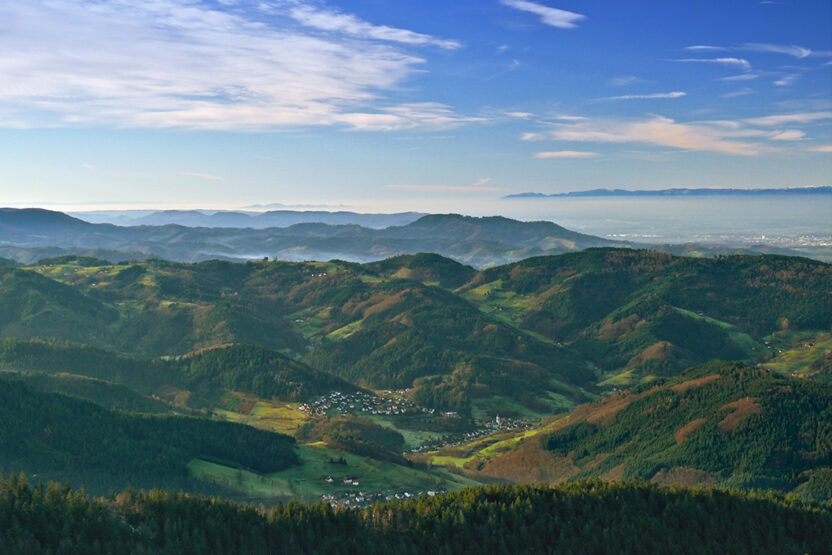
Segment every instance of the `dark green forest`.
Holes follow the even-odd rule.
[[[20,381],[0,379],[0,465],[3,469],[24,468],[29,473],[63,481],[67,480],[82,483],[92,491],[105,492],[111,487],[139,487],[202,488],[190,478],[187,466],[192,459],[203,458],[263,473],[274,472],[298,463],[293,438],[227,422],[179,416],[140,415],[106,409],[96,404],[60,394],[37,392]]]
[[[534,553],[751,553],[755,554],[828,553],[832,546],[832,513],[829,505],[806,504],[794,498],[762,493],[743,494],[718,490],[662,489],[652,485],[584,482],[558,486],[491,486],[428,498],[377,505],[361,510],[335,509],[323,504],[304,505],[293,502],[270,509],[156,490],[146,493],[130,490],[93,500],[84,493],[56,484],[30,486],[24,476],[0,477],[0,549],[5,553],[355,553],[482,553],[505,552]]]

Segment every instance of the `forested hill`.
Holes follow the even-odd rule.
[[[593,482],[561,486],[487,487],[439,496],[373,506],[363,510],[333,510],[327,505],[301,505],[294,502],[268,512],[217,500],[156,491],[149,493],[126,492],[95,501],[59,485],[30,487],[23,478],[0,476],[0,550],[5,552],[158,553],[360,553],[364,554],[413,553],[662,553],[698,552],[703,553],[826,554],[832,546],[832,516],[829,506],[807,505],[790,498],[756,494],[750,495],[709,490],[663,489],[641,484],[608,484]]]
[[[98,492],[106,492],[109,487],[157,487],[206,489],[190,480],[187,465],[196,458],[204,458],[265,473],[281,470],[298,463],[293,438],[233,423],[186,417],[141,416],[109,410],[95,404],[60,394],[39,392],[18,381],[0,378],[0,467],[22,469],[29,474],[63,481],[70,480]]]
[[[650,480],[665,484],[716,485],[747,489],[762,488],[793,492],[810,499],[832,501],[832,386],[809,380],[778,376],[761,367],[732,363],[711,363],[690,370],[673,379],[654,381],[600,401],[579,407],[568,416],[544,425],[539,434],[517,444],[490,460],[481,459],[480,469],[487,476],[516,479],[534,472],[540,478],[558,480],[592,477],[620,480]],[[524,467],[528,460],[535,460],[536,468]]]
[[[572,407],[599,392],[638,383],[656,376],[670,377],[691,366],[718,358],[767,362],[783,351],[832,327],[832,265],[797,257],[745,256],[697,259],[631,249],[590,249],[582,252],[534,258],[483,271],[432,254],[402,256],[363,265],[339,261],[294,263],[281,261],[176,263],[157,260],[114,265],[88,258],[58,258],[21,268],[0,267],[0,334],[21,339],[49,338],[94,346],[100,351],[65,350],[64,367],[16,366],[18,370],[68,371],[141,388],[140,374],[192,391],[203,385],[295,400],[349,386],[409,389],[421,405],[464,413],[547,414]],[[229,345],[236,347],[181,359],[186,354]],[[71,358],[70,352],[100,361],[93,365]],[[106,356],[115,357],[120,373],[106,368]],[[11,362],[25,347],[18,345],[8,352]],[[157,359],[163,356],[180,362],[175,368]],[[80,369],[85,365],[102,369],[97,375]]]

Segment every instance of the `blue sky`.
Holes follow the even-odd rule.
[[[30,0],[0,3],[0,199],[3,204],[69,207],[177,207],[234,208],[255,203],[338,205],[370,210],[423,209],[463,211],[476,203],[523,191],[558,192],[596,188],[829,186],[832,173],[832,3],[816,1],[737,2],[458,0],[452,2],[247,0]]]

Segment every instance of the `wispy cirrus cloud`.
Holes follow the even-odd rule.
[[[569,29],[577,27],[577,22],[587,18],[584,15],[551,7],[526,0],[500,0],[500,3],[508,7],[534,14],[540,16],[542,23],[554,27],[564,29]]]
[[[819,111],[815,112],[809,112],[782,114],[752,118],[745,119],[744,122],[757,126],[771,127],[792,124],[806,124],[824,120],[828,120],[832,119],[832,111]]]
[[[598,153],[589,151],[579,151],[566,150],[562,151],[557,151],[539,152],[534,155],[534,158],[539,159],[569,159],[592,158],[598,156]]]
[[[720,80],[725,81],[740,81],[751,80],[759,78],[759,75],[755,73],[744,73],[736,75],[730,76],[720,78]]]
[[[201,0],[156,0],[149,2],[62,0],[33,0],[0,3],[0,21],[8,22],[0,36],[0,127],[105,126],[151,128],[179,127],[193,129],[250,131],[302,126],[328,125],[377,130],[452,127],[472,120],[456,115],[450,107],[430,103],[397,105],[385,100],[384,93],[397,88],[424,64],[424,58],[399,50],[398,45],[434,45],[444,48],[457,48],[457,43],[405,30],[373,25],[339,12],[304,11],[305,27],[287,24],[290,9],[302,10],[304,3],[269,4],[271,10],[284,10],[281,17],[259,17],[258,12]]]
[[[805,132],[798,130],[785,130],[771,134],[769,138],[773,140],[784,141],[794,141],[803,139],[806,135]]]
[[[744,69],[751,69],[751,64],[746,60],[741,58],[729,57],[721,57],[719,58],[694,58],[676,59],[671,61],[686,63],[704,63],[717,64],[731,66],[738,66]]]
[[[796,73],[792,73],[784,76],[774,81],[774,85],[779,86],[789,86],[801,76]]]
[[[687,93],[682,91],[673,91],[666,93],[658,93],[640,94],[624,95],[595,99],[598,101],[615,101],[622,100],[645,99],[672,99],[687,96]]]
[[[356,112],[340,114],[339,120],[349,124],[353,129],[363,131],[392,131],[414,129],[440,130],[452,128],[466,123],[483,122],[486,118],[458,115],[448,106],[437,103],[424,102],[426,103],[410,103],[381,108],[374,112]]]
[[[446,49],[456,49],[461,47],[462,43],[456,40],[442,39],[408,30],[380,25],[374,25],[355,16],[332,10],[320,9],[307,5],[299,5],[291,8],[288,13],[293,19],[306,26],[327,31],[339,32],[356,37],[395,42],[413,45],[431,45]]]
[[[764,149],[758,144],[735,140],[733,131],[725,126],[716,126],[699,123],[680,123],[670,118],[659,116],[655,116],[645,119],[628,120],[616,119],[597,119],[559,124],[545,134],[546,138],[562,141],[608,143],[639,143],[695,151],[703,151],[750,156],[758,155]]]
[[[813,55],[823,54],[802,46],[794,45],[785,45],[762,43],[745,43],[740,45],[728,46],[698,45],[686,46],[684,50],[705,52],[709,51],[714,52],[722,51],[743,52],[755,52],[781,54],[791,56],[800,59]]]

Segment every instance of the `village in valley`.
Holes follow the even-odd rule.
[[[419,407],[404,395],[404,391],[400,390],[396,392],[386,392],[381,395],[363,392],[347,393],[335,391],[317,398],[307,403],[300,405],[299,409],[312,416],[331,416],[340,414],[389,415],[401,415],[422,413],[431,414],[435,413],[434,409]],[[450,416],[456,413],[445,413]]]

